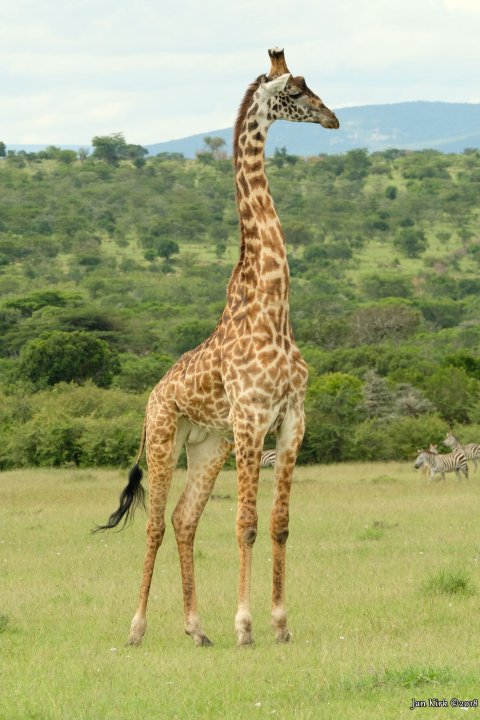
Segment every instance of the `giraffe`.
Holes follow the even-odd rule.
[[[203,631],[197,607],[194,573],[193,546],[197,525],[222,465],[234,447],[236,454],[237,476],[236,535],[239,553],[238,604],[234,622],[239,646],[253,643],[250,595],[252,549],[257,535],[256,501],[263,444],[267,432],[276,434],[276,456],[273,506],[269,526],[272,545],[273,587],[271,621],[278,643],[290,640],[285,607],[285,558],[289,521],[289,499],[294,466],[304,432],[304,400],[308,370],[293,339],[289,316],[289,272],[284,238],[265,175],[264,149],[268,128],[277,119],[317,123],[326,128],[339,128],[338,119],[307,86],[303,77],[291,77],[282,48],[268,50],[271,62],[269,74],[260,76],[247,88],[234,128],[234,163],[241,239],[240,255],[227,286],[225,309],[214,331],[200,346],[182,355],[153,390],[147,403],[141,445],[127,485],[121,495],[119,507],[99,530],[111,528],[126,520],[143,498],[142,473],[139,464],[145,447],[149,474],[149,515],[147,525],[147,547],[137,609],[131,624],[128,644],[139,645],[145,633],[147,603],[156,556],[165,532],[165,506],[173,472],[182,446],[186,446],[188,467],[186,485],[173,512],[172,519],[180,561],[184,611],[184,630],[198,646],[212,644]]]

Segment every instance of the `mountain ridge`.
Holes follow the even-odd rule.
[[[399,103],[357,106],[335,110],[340,120],[340,130],[326,131],[315,125],[278,121],[270,128],[266,145],[266,156],[272,156],[277,148],[285,147],[289,153],[306,156],[310,155],[342,153],[360,147],[372,151],[392,148],[417,150],[433,148],[445,152],[460,152],[469,147],[480,148],[480,104],[417,101]],[[233,128],[223,128],[178,139],[146,146],[152,156],[163,152],[180,152],[187,157],[195,157],[196,152],[205,149],[204,138],[209,136],[222,137],[225,141],[227,150],[231,149]]]
[[[409,101],[398,103],[365,105],[336,109],[340,122],[340,130],[326,131],[316,125],[278,121],[269,130],[266,147],[266,156],[272,156],[277,148],[286,148],[287,152],[302,156],[312,156],[320,154],[338,154],[357,148],[365,148],[371,152],[391,148],[410,150],[434,149],[447,153],[463,152],[467,148],[480,148],[480,103],[454,103],[439,101]],[[188,158],[194,158],[198,152],[206,149],[204,141],[205,137],[220,137],[225,140],[225,150],[231,154],[233,127],[213,130],[163,142],[143,145],[152,156],[165,152],[182,154]],[[7,144],[7,150],[21,150],[36,152],[46,148],[48,144],[13,144]],[[60,148],[78,150],[86,145],[62,144]]]

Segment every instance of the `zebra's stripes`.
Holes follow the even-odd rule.
[[[457,479],[461,479],[461,472],[468,480],[468,466],[465,454],[460,450],[455,450],[447,454],[439,454],[439,453],[422,450],[419,453],[415,463],[415,468],[419,468],[425,465],[430,466],[430,474],[432,481],[438,473],[444,481],[446,472],[455,472]]]
[[[267,450],[262,452],[260,464],[260,467],[263,468],[275,465],[276,455],[276,450]],[[236,456],[236,452],[234,449],[231,454],[234,458]]]
[[[455,450],[459,449],[462,450],[468,460],[472,460],[474,465],[474,472],[477,468],[478,460],[480,457],[480,444],[475,443],[471,443],[464,445],[461,444],[458,438],[451,433],[448,433],[444,441],[444,445],[451,448]]]
[[[431,469],[428,464],[424,463],[421,468],[422,476],[422,480],[426,480],[428,475],[431,474]],[[431,442],[428,448],[428,452],[430,452],[434,454],[438,454],[438,449],[436,444],[433,444]],[[420,450],[417,452],[421,452]]]
[[[268,450],[263,452],[262,453],[260,467],[266,467],[275,465],[276,457],[276,450]]]

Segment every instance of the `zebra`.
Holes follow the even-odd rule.
[[[467,459],[468,460],[472,460],[474,465],[474,473],[477,469],[478,460],[480,457],[480,444],[475,443],[471,443],[464,445],[461,444],[458,438],[451,433],[448,433],[444,441],[443,440],[444,445],[454,450],[459,449],[463,451]]]
[[[270,466],[274,466],[276,459],[276,450],[267,450],[262,452],[261,458],[260,467],[264,468]]]
[[[423,464],[421,469],[422,473],[422,480],[426,480],[428,475],[431,471],[431,469],[429,465],[425,463],[426,464]],[[431,442],[428,448],[428,452],[435,454],[438,454],[438,448],[436,444],[433,444]],[[421,452],[420,450],[417,452]]]
[[[276,455],[276,450],[267,450],[262,452],[260,463],[260,467],[263,468],[275,465]],[[236,456],[236,452],[234,449],[231,454],[234,458]]]
[[[461,479],[461,472],[468,480],[468,468],[466,456],[462,451],[457,449],[450,453],[446,454],[441,454],[424,450],[420,450],[415,463],[416,470],[424,465],[430,466],[430,476],[432,481],[437,473],[440,475],[442,480],[445,480],[445,473],[455,471],[457,479]]]

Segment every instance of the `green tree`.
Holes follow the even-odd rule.
[[[408,257],[412,258],[416,258],[423,254],[428,246],[428,242],[423,231],[422,230],[408,229],[404,229],[399,232],[394,241],[395,246]]]
[[[352,434],[352,456],[359,460],[410,460],[412,464],[418,449],[427,446],[430,442],[438,445],[448,429],[447,423],[436,415],[423,414],[418,417],[414,416],[398,416],[387,420],[376,418],[367,419],[355,427]]]
[[[468,423],[480,400],[480,382],[468,375],[467,371],[462,367],[445,366],[439,368],[424,379],[424,390],[426,395],[446,420],[450,423]]]
[[[126,145],[125,139],[121,133],[118,133],[107,136],[95,136],[92,140],[92,145],[94,149],[92,156],[96,159],[101,160],[112,166],[116,166],[118,164]]]
[[[301,451],[301,458],[307,462],[326,462],[339,461],[348,457],[353,428],[362,418],[362,382],[358,378],[340,372],[326,374],[315,379],[309,384],[306,400],[306,413],[307,421],[305,438]]]
[[[122,133],[115,133],[107,136],[95,136],[92,140],[92,145],[94,149],[92,156],[96,159],[101,160],[112,166],[117,166],[122,159],[128,159],[134,161],[142,161],[148,152],[146,149],[139,145],[127,144]]]
[[[216,160],[226,159],[226,153],[224,149],[226,143],[224,139],[220,137],[216,136],[213,137],[209,136],[204,137],[204,142],[208,149],[208,152],[210,152]]]
[[[376,343],[389,339],[398,340],[406,338],[412,334],[419,328],[422,318],[421,313],[407,302],[394,299],[388,299],[383,302],[359,308],[351,313],[350,320],[350,340],[353,345]]]
[[[150,255],[147,255],[148,251],[145,253],[145,257],[150,260],[155,258],[155,256],[163,258],[166,266],[170,267],[172,256],[179,253],[180,249],[178,243],[166,237],[162,237],[158,238],[155,238],[154,243],[150,249]]]
[[[412,295],[412,284],[411,279],[398,273],[389,272],[387,273],[373,273],[363,277],[361,281],[361,287],[364,292],[370,299],[377,300],[390,297],[397,297],[406,298]]]
[[[462,350],[449,354],[445,358],[445,365],[454,367],[463,368],[468,375],[480,381],[480,357],[478,354],[474,355],[474,354],[465,350]]]
[[[280,168],[286,165],[295,165],[299,160],[298,156],[288,153],[286,147],[280,148],[275,148],[274,155],[271,161],[272,164],[279,168]]]
[[[157,249],[159,256],[163,258],[168,261],[175,254],[179,254],[179,245],[174,241],[166,238],[162,238],[158,240]]]
[[[175,345],[175,349],[178,354],[182,354],[185,352],[194,348],[207,339],[214,328],[216,324],[203,320],[199,320],[180,323],[174,329],[173,334],[173,338]]]
[[[138,168],[144,167],[146,162],[145,158],[148,154],[148,150],[145,148],[137,144],[126,144],[126,145],[121,154],[121,159],[129,160]]]
[[[173,358],[155,352],[143,357],[128,354],[124,354],[120,356],[121,371],[115,377],[113,381],[113,386],[129,392],[142,392],[154,387],[167,371],[173,363]]]
[[[345,159],[344,172],[347,178],[351,180],[359,180],[363,179],[368,175],[369,169],[372,163],[368,155],[368,151],[364,149],[355,149],[346,153]]]
[[[0,141],[0,157],[6,157],[6,146],[4,142],[2,141]]]
[[[309,225],[305,221],[295,219],[285,222],[283,227],[286,240],[288,244],[292,245],[296,251],[302,244],[306,246],[312,243],[313,239],[313,233]]]
[[[67,149],[63,150],[59,147],[55,146],[48,146],[46,149],[37,153],[37,157],[48,159],[56,160],[60,163],[67,165],[73,163],[77,158],[77,154],[75,151]]]
[[[90,378],[98,387],[108,387],[111,383],[113,376],[120,369],[117,355],[112,351],[107,343],[84,331],[65,332],[61,331],[53,331],[27,343],[22,349],[20,357],[20,371],[22,376],[39,387],[56,384],[63,381],[81,383]]]

